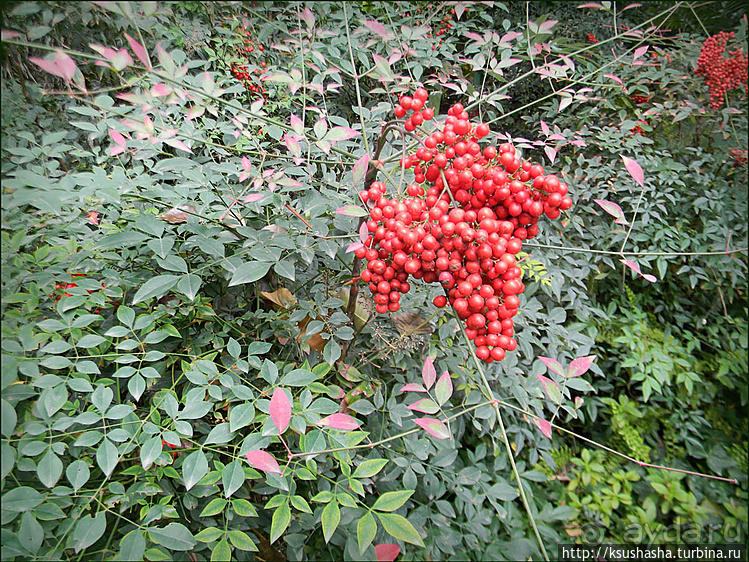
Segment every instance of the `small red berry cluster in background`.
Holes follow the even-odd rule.
[[[648,102],[650,98],[649,96],[639,95],[632,95],[630,99],[636,104],[639,104]]]
[[[435,39],[439,38],[439,43],[431,43],[431,49],[435,50],[444,43],[444,35],[447,35],[454,25],[453,18],[455,15],[455,10],[453,7],[447,15],[437,22],[436,26],[436,31],[429,33],[425,36],[429,39]],[[417,8],[414,14],[414,16],[418,18],[422,11],[422,8]],[[406,17],[410,17],[410,12],[406,12]],[[467,7],[463,10],[467,12]]]
[[[386,197],[386,186],[377,180],[359,194],[360,199],[369,206],[368,235],[362,247],[356,250],[356,256],[369,262],[360,279],[369,284],[378,313],[399,311],[401,295],[410,291],[409,278],[422,279],[428,283],[439,282],[448,293],[434,298],[435,306],[444,307],[449,301],[466,327],[466,333],[475,344],[477,357],[487,363],[502,360],[507,352],[516,348],[512,318],[518,313],[519,295],[526,288],[521,280],[522,273],[515,256],[522,250],[522,241],[538,235],[538,219],[543,215],[553,219],[572,206],[567,186],[554,175],[546,175],[542,166],[520,158],[512,144],[480,146],[478,142],[490,133],[489,125],[471,122],[463,106],[458,102],[449,109],[445,122],[430,134],[417,130],[422,146],[401,160],[402,168],[414,170],[414,181],[407,188],[408,197],[401,201]],[[432,108],[426,107],[428,92],[420,87],[410,96],[402,96],[395,112],[400,118],[411,112],[403,127],[411,131],[434,116]]]
[[[230,70],[235,79],[242,83],[248,91],[266,98],[266,89],[259,84],[255,84],[252,79],[252,75],[248,66],[232,63]],[[260,52],[264,52],[264,45],[259,45],[252,39],[252,35],[248,29],[243,29],[244,39],[244,46],[239,49],[238,55],[247,59],[248,63],[253,62],[251,57],[256,56],[251,54],[256,51]],[[261,68],[266,68],[267,62],[263,59],[259,64]],[[260,68],[255,68],[255,74],[259,74],[262,72]]]
[[[71,273],[71,282],[55,283],[55,291],[49,295],[56,302],[65,297],[69,297],[74,296],[70,293],[66,290],[77,287],[79,286],[72,280],[79,277],[85,277],[85,273]],[[99,314],[102,310],[98,307],[91,311],[95,314]],[[116,302],[111,303],[116,307],[118,307],[120,303]],[[106,288],[105,284],[101,282],[101,287],[102,289]],[[87,290],[87,293],[91,294],[95,290]]]
[[[709,87],[710,93],[710,104],[713,109],[719,109],[724,101],[725,94],[731,89],[738,88],[743,84],[747,89],[747,58],[742,49],[736,49],[728,52],[728,57],[724,56],[727,43],[735,38],[735,33],[722,31],[705,40],[702,46],[701,53],[697,61],[696,74],[704,76],[705,80]]]
[[[736,149],[731,149],[731,155],[733,159],[733,167],[739,167],[747,163],[747,159],[748,151],[744,150]]]
[[[594,44],[598,42],[598,41],[594,34],[590,33],[588,33],[587,36],[587,41],[592,44]]]
[[[644,137],[644,132],[641,126],[642,125],[638,125],[633,128],[629,131],[634,135],[638,135],[636,134],[643,135]],[[645,120],[639,120],[639,124],[640,123],[647,125],[647,121]]]

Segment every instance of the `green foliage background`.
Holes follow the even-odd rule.
[[[559,542],[641,542],[645,533],[665,543],[746,541],[747,525],[747,91],[733,90],[721,110],[710,110],[707,86],[694,72],[703,39],[724,28],[746,52],[746,15],[735,2],[715,2],[704,8],[656,1],[637,11],[613,2],[591,10],[567,3],[288,2],[216,3],[15,2],[3,4],[2,27],[21,34],[2,38],[2,418],[0,518],[3,559],[172,560],[376,560],[375,544],[398,544],[404,560],[542,558],[534,526],[552,557]],[[346,314],[358,220],[334,211],[355,203],[364,178],[353,165],[374,149],[397,95],[421,84],[431,91],[430,103],[442,112],[458,100],[492,127],[491,143],[508,141],[569,183],[574,207],[524,246],[526,286],[516,324],[518,349],[486,369],[486,378],[498,399],[532,517],[524,510],[496,416],[451,312],[431,305],[440,288],[416,283],[401,308],[419,316],[377,317],[364,297],[355,306],[364,328]],[[450,374],[454,391],[443,407],[453,439],[437,441],[416,426],[404,384],[418,382],[426,357]],[[61,47],[72,55],[88,86],[85,95],[28,61]],[[99,57],[89,44],[130,49],[125,33],[146,47],[153,70],[130,51],[134,64],[116,71],[93,63]],[[281,387],[293,404],[286,450],[269,415],[269,398]],[[378,179],[398,190],[402,139],[387,138]],[[538,357],[553,358],[566,367],[575,357],[597,357],[583,378],[553,374]],[[257,448],[270,452],[287,471],[281,476],[252,469],[244,455]],[[362,422],[359,432],[322,429],[316,422],[342,410]],[[231,76],[232,64],[244,65],[265,99]],[[632,227],[618,224],[594,200],[616,202]],[[642,190],[626,170],[621,155],[636,160],[645,172]],[[531,419],[535,415],[567,429],[545,438]],[[659,279],[651,284],[622,265],[623,256]],[[536,375],[549,376],[562,391],[546,395]],[[645,467],[631,460],[681,469],[677,473]],[[113,155],[118,140],[110,131],[126,136],[125,150]],[[693,471],[737,482],[695,477]],[[335,141],[348,128],[359,134]],[[595,447],[594,441],[631,459]],[[556,150],[553,164],[543,148]]]

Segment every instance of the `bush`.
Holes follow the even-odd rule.
[[[639,541],[636,532],[716,526],[746,536],[747,164],[746,75],[719,100],[713,96],[697,63],[706,35],[696,35],[700,15],[676,4],[651,15],[602,5],[572,13],[585,27],[554,21],[565,5],[380,3],[63,4],[18,3],[4,11],[2,138],[2,537],[4,558],[175,559],[505,559],[553,557],[558,542]],[[379,314],[362,278],[375,269],[364,248],[384,242],[369,203],[381,181],[389,198],[430,202],[417,186],[433,154],[403,163],[428,136],[395,116],[420,86],[436,116],[422,126],[429,134],[451,117],[491,126],[480,145],[538,163],[568,186],[572,205],[555,221],[533,223],[514,213],[512,252],[525,280],[503,294],[504,311],[515,316],[502,345],[481,344],[481,321],[442,310],[436,266],[411,243],[414,277],[387,291],[392,313]],[[734,19],[726,58],[746,52],[746,16]],[[478,187],[437,191],[449,207],[471,207]],[[530,169],[523,188],[542,202],[555,190],[533,184]],[[682,534],[660,534],[661,542],[682,542]],[[492,347],[508,353],[492,363]],[[545,214],[560,214],[546,199]]]

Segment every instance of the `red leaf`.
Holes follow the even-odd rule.
[[[380,544],[375,546],[376,558],[378,562],[393,562],[397,557],[400,553],[400,546],[394,544],[390,544],[386,543],[384,544]]]
[[[190,148],[181,141],[177,139],[167,139],[163,141],[169,145],[175,148],[192,154],[194,152]]]
[[[552,430],[551,423],[544,419],[534,418],[534,422],[541,431],[547,438],[551,439],[552,435]]]
[[[331,429],[335,429],[343,431],[349,431],[358,429],[360,426],[360,422],[354,418],[346,414],[340,413],[327,416],[317,422],[318,426],[330,427]]]
[[[616,76],[611,74],[607,74],[603,76],[610,78],[616,82],[623,86],[624,84],[622,80]]]
[[[59,77],[62,77],[62,72],[57,66],[55,62],[46,59],[42,59],[37,57],[29,57],[29,61],[39,66],[47,72]]]
[[[72,80],[76,73],[77,67],[74,60],[67,54],[60,51],[56,51],[55,56],[55,64],[61,73],[60,75],[64,80],[68,82]]]
[[[141,44],[125,32],[125,36],[131,48],[137,57],[145,67],[151,70],[152,66],[147,52]]]
[[[595,359],[594,355],[589,356],[574,359],[570,364],[568,368],[568,372],[567,376],[571,378],[577,377],[582,375],[587,372]]]
[[[434,418],[420,418],[413,421],[436,439],[450,439],[451,436],[447,428],[443,422]]]
[[[644,174],[642,169],[640,165],[634,160],[622,155],[620,155],[624,162],[626,169],[639,185],[644,189]]]
[[[427,392],[427,390],[421,385],[417,383],[410,383],[406,385],[405,385],[401,388],[401,392],[405,392],[409,391],[416,392]]]
[[[587,8],[600,9],[604,9],[604,7],[602,4],[595,2],[589,2],[578,5],[577,8]]]
[[[253,468],[270,473],[283,474],[275,458],[267,452],[259,450],[255,450],[246,453],[246,457]]]
[[[256,202],[264,198],[266,194],[260,193],[249,193],[244,199],[242,204],[246,204]]]
[[[286,430],[289,425],[291,417],[291,404],[287,396],[285,391],[280,388],[276,388],[270,402],[270,415],[273,422],[279,430],[279,434],[281,434]]]
[[[633,62],[634,62],[641,57],[648,51],[649,47],[650,46],[646,45],[636,49],[633,56]]]
[[[434,366],[433,361],[430,357],[427,357],[424,364],[422,371],[422,377],[424,381],[427,390],[431,388],[434,383],[436,379],[436,370]]]
[[[169,95],[172,91],[171,87],[162,82],[161,82],[154,85],[151,90],[151,95],[155,97],[160,97]]]
[[[538,359],[542,361],[550,371],[554,372],[561,376],[564,376],[564,370],[561,364],[557,361],[553,359],[539,356]]]
[[[554,400],[553,395],[549,390],[552,385],[556,390],[555,394],[558,395],[559,393],[559,388],[557,384],[552,380],[540,374],[537,374],[537,377],[541,383],[544,389],[545,394],[552,400]]]
[[[550,130],[547,124],[542,120],[540,122],[541,129],[544,134],[548,136],[550,134]]]
[[[362,222],[361,226],[359,230],[360,240],[362,244],[365,243],[369,234],[368,228],[366,222]]]

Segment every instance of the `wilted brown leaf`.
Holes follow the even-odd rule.
[[[272,303],[275,310],[291,308],[296,304],[296,299],[288,289],[282,287],[273,292],[268,292],[260,291],[261,296]]]
[[[417,313],[402,313],[392,316],[392,321],[401,336],[414,335],[422,335],[431,334],[432,329],[427,319]]]
[[[175,207],[165,212],[161,217],[161,219],[173,224],[183,223],[187,221],[191,213],[196,213],[196,208],[191,205],[182,205],[184,206]]]

